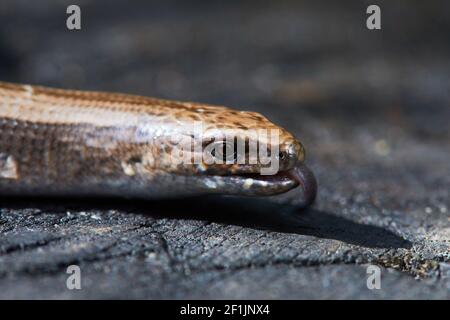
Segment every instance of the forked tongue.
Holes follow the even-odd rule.
[[[299,188],[301,188],[303,192],[302,207],[306,207],[312,204],[316,198],[317,188],[317,182],[315,177],[311,170],[303,163],[298,163],[293,169],[289,170],[288,175],[299,183]]]

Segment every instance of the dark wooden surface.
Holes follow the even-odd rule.
[[[202,198],[155,202],[113,199],[0,199],[0,298],[450,298],[450,274],[450,132],[450,45],[448,38],[450,11],[448,1],[378,1],[382,9],[382,30],[374,32],[365,29],[365,9],[369,3],[354,1],[341,5],[336,2],[290,1],[278,2],[209,2],[150,4],[143,2],[114,4],[104,1],[87,1],[82,4],[82,31],[70,32],[65,29],[65,3],[49,1],[2,1],[0,5],[0,79],[73,88],[118,91],[177,99],[231,105],[260,112],[297,135],[306,146],[308,162],[319,180],[319,196],[313,208],[301,211],[296,205],[296,192],[268,199]],[[366,266],[371,263],[382,266],[382,289],[371,291],[366,288]],[[83,290],[66,289],[66,267],[73,264],[81,266]]]

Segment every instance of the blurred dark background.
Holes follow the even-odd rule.
[[[215,251],[194,256],[192,269],[200,273],[207,257],[219,271],[231,265],[243,271],[249,283],[234,287],[221,278],[218,287],[225,288],[222,296],[213,291],[201,291],[205,278],[201,277],[193,284],[188,281],[181,297],[235,297],[235,293],[258,292],[257,297],[343,297],[342,291],[324,286],[304,295],[294,287],[259,290],[258,283],[270,273],[274,281],[287,281],[282,270],[260,270],[247,276],[245,266],[276,261],[299,265],[319,265],[318,274],[322,274],[321,264],[339,262],[362,263],[373,261],[422,278],[437,278],[450,268],[448,255],[450,236],[449,206],[450,166],[450,2],[445,0],[421,1],[159,1],[49,1],[1,0],[0,5],[0,80],[78,89],[115,91],[174,99],[220,104],[260,112],[297,135],[307,149],[307,160],[319,179],[319,195],[313,212],[305,213],[297,223],[308,226],[310,231],[299,231],[272,206],[272,216],[258,224],[283,234],[278,239],[266,239],[263,245],[254,239],[267,236],[245,216],[258,220],[259,205],[252,213],[244,212],[224,221],[205,211],[198,219],[220,223],[219,232],[229,241],[213,246]],[[165,236],[173,259],[191,265],[184,260],[199,244],[200,238],[190,239],[176,232]],[[136,297],[173,297],[179,279],[161,280],[162,293],[139,282],[134,292]],[[430,293],[419,285],[399,281],[399,287],[383,297],[416,297]],[[79,4],[82,12],[82,31],[69,31],[66,27],[66,9],[69,4]],[[371,3],[381,6],[381,30],[368,30],[366,9]],[[24,228],[13,216],[24,213],[23,208],[2,212],[9,217],[9,228]],[[284,205],[295,205],[295,195],[286,195],[275,199],[281,213]],[[398,245],[382,232],[391,232],[409,243],[407,247]],[[175,223],[177,230],[183,230],[190,222],[188,213]],[[10,260],[11,272],[20,274],[22,265],[13,256]],[[347,288],[348,297],[360,297],[362,288]],[[230,255],[229,250],[247,241],[249,246]],[[23,288],[34,285],[33,272],[26,268],[29,277]],[[450,283],[445,290],[431,289],[437,297],[446,297]],[[383,231],[357,232],[366,225],[375,226]],[[126,278],[117,276],[108,282],[127,284]],[[272,252],[268,257],[247,255],[251,252]],[[236,225],[246,227],[234,239]],[[313,253],[298,256],[304,246]],[[215,223],[205,226],[205,235],[210,233]],[[50,285],[47,296],[57,295]],[[8,296],[23,296],[21,291],[13,292]],[[6,232],[2,241],[12,241]],[[240,206],[249,206],[249,202],[243,199]],[[285,251],[266,249],[288,247]],[[137,268],[137,280],[143,269]],[[327,252],[334,252],[331,261]],[[239,213],[239,206],[231,211]],[[210,245],[209,237],[203,244]]]

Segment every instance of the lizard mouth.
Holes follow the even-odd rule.
[[[266,196],[274,195],[283,193],[297,187],[301,190],[302,203],[306,206],[310,205],[315,199],[317,191],[317,183],[314,175],[310,169],[303,163],[297,163],[293,168],[283,171],[281,171],[274,175],[246,174],[223,176],[214,176],[217,183],[223,187],[217,192],[233,195]]]

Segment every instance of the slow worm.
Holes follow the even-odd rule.
[[[55,89],[43,87],[0,82],[0,195],[12,195],[115,196],[155,198],[209,194],[248,195],[273,195],[285,192],[299,186],[305,205],[311,204],[316,194],[316,180],[304,163],[304,147],[294,136],[284,129],[277,126],[258,113],[233,110],[226,107],[158,99],[125,94]],[[228,153],[224,163],[207,163],[203,160],[179,163],[170,156],[176,148],[191,151],[191,160],[200,151],[203,155],[208,145],[222,143],[223,156],[228,150],[224,139],[231,134],[236,143],[242,140],[244,147],[240,153],[246,163],[236,163],[236,146],[230,158]],[[277,161],[278,172],[271,175],[262,175],[261,170],[266,164],[257,159],[250,163],[250,140],[255,138],[259,149],[265,148],[271,159]],[[276,144],[266,136],[249,137],[245,133],[261,129],[278,133]],[[193,122],[202,124],[202,134],[192,126]]]

